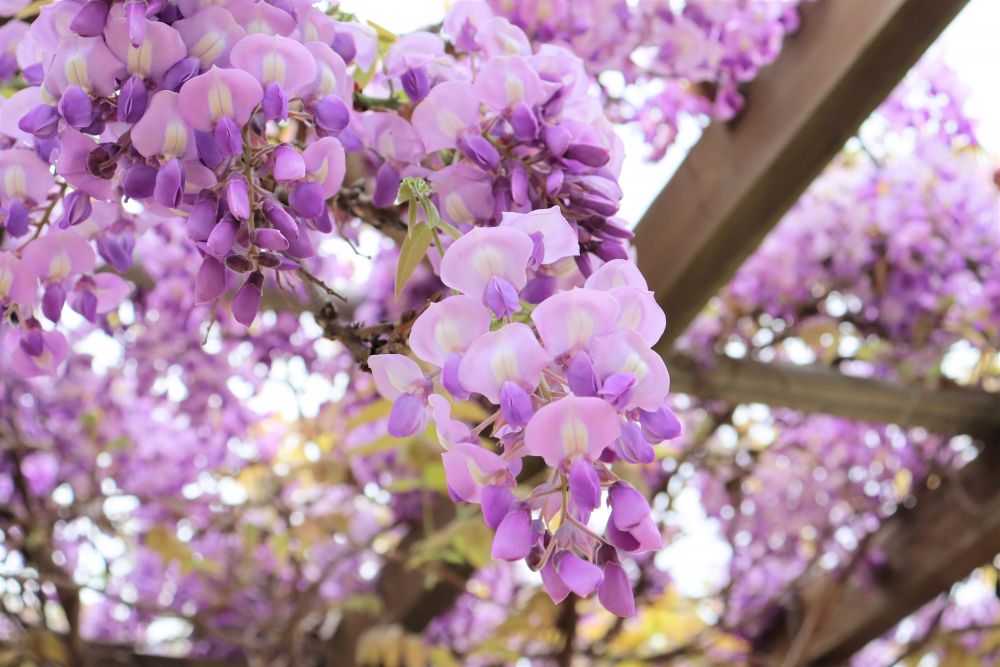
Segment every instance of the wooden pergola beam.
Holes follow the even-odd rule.
[[[879,571],[876,586],[866,586],[855,579],[826,578],[809,582],[786,611],[781,624],[773,631],[754,664],[782,666],[819,665],[841,665],[855,652],[960,580],[978,566],[989,562],[1000,550],[1000,444],[994,437],[975,460],[945,479],[936,490],[924,489],[918,494],[916,507],[901,510],[888,519],[870,541],[869,547],[885,555],[887,562]]]
[[[918,386],[908,386],[882,380],[848,376],[826,367],[770,363],[719,356],[704,364],[685,353],[673,352],[666,358],[671,377],[671,391],[691,394],[701,398],[718,399],[733,403],[760,403],[808,412],[829,414],[867,422],[892,423],[904,427],[922,427],[933,432],[945,434],[966,434],[979,437],[989,437],[1000,432],[1000,395],[982,391],[960,388],[929,389]]]
[[[635,229],[639,266],[670,319],[670,328],[659,346],[665,351],[759,243],[961,9],[967,0],[828,0],[802,5],[802,29],[787,40],[781,56],[748,86],[746,108],[733,123],[710,125]]]

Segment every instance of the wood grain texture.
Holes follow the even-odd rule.
[[[711,125],[643,217],[635,231],[639,266],[669,317],[670,327],[659,348],[665,351],[772,228],[958,12],[968,0],[828,0],[802,5],[802,29],[787,40],[781,56],[748,86],[746,110],[731,123]]]
[[[987,437],[1000,432],[1000,395],[976,390],[957,388],[930,389],[914,385],[904,385],[882,380],[848,376],[829,368],[760,362],[752,359],[736,359],[720,356],[703,365],[685,353],[672,352],[666,359],[671,377],[671,391],[691,394],[703,398],[723,400],[732,403],[758,403],[816,413],[828,414],[862,421],[897,424],[903,427],[923,427],[930,431],[949,435],[960,434]]]

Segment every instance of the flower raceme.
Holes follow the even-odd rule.
[[[556,208],[524,214],[504,213],[499,227],[476,228],[451,243],[440,260],[440,278],[455,293],[430,306],[413,322],[408,342],[415,358],[398,354],[373,355],[369,360],[379,392],[394,403],[387,423],[390,435],[409,438],[433,423],[442,448],[449,492],[455,500],[480,504],[486,523],[496,530],[492,556],[511,561],[523,560],[540,573],[547,591],[558,602],[571,592],[584,596],[597,592],[600,603],[621,616],[635,613],[631,590],[620,555],[658,549],[662,542],[644,497],[612,471],[614,461],[649,462],[654,459],[653,445],[680,434],[679,422],[665,404],[670,379],[661,357],[650,349],[665,328],[665,317],[633,263],[617,258],[596,269],[581,285],[554,292],[535,305],[522,298],[527,285],[550,266],[577,255],[577,246],[566,241],[572,230]],[[451,417],[451,402],[477,396],[492,408],[492,414],[474,430]],[[514,495],[526,456],[540,457],[552,471],[523,498]],[[603,536],[589,526],[592,514],[606,502],[611,514]],[[501,445],[498,451],[480,440],[487,430]]]
[[[204,305],[180,329],[188,336],[226,304],[238,325],[254,326],[265,293],[330,264],[321,242],[335,230],[364,222],[340,198],[356,197],[385,217],[396,216],[401,184],[422,182],[419,216],[411,198],[411,225],[453,236],[434,266],[424,298],[444,285],[455,293],[427,308],[413,326],[409,344],[415,356],[375,355],[370,361],[379,389],[394,402],[387,428],[395,436],[413,435],[432,422],[445,449],[444,464],[452,497],[481,504],[487,524],[499,531],[496,556],[531,563],[555,598],[594,592],[616,614],[632,606],[619,553],[655,547],[648,524],[629,513],[602,537],[588,527],[590,516],[623,484],[608,465],[616,460],[650,462],[654,444],[673,433],[676,420],[662,405],[669,385],[665,366],[650,348],[664,330],[665,318],[628,256],[629,230],[615,217],[622,192],[617,182],[624,151],[579,59],[560,46],[532,47],[523,31],[481,2],[456,2],[439,34],[422,32],[391,39],[332,10],[327,14],[303,0],[150,3],[59,0],[42,7],[36,20],[3,34],[23,37],[12,71],[18,90],[0,109],[0,208],[0,293],[2,348],[13,352],[12,370],[25,377],[65,373],[72,351],[66,305],[93,326],[113,331],[111,314],[133,289],[120,275],[131,270],[135,248],[145,249],[136,270],[154,284],[136,291],[132,305],[188,313],[156,298],[169,291],[178,303]],[[452,417],[451,402],[474,396],[495,407],[495,415],[474,430]],[[513,492],[525,456],[537,457],[553,469],[551,478],[520,499]],[[365,187],[344,188],[347,154],[356,156]],[[481,445],[485,430],[502,444],[502,453]],[[635,495],[617,493],[618,507],[634,505]],[[391,311],[388,297],[374,310]]]

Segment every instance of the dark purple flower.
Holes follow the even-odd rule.
[[[16,199],[11,199],[6,206],[4,223],[7,234],[16,238],[25,235],[29,230],[29,215],[28,210],[20,200]]]
[[[484,303],[499,317],[507,317],[520,310],[520,304],[517,290],[510,282],[500,276],[492,276],[489,281],[484,291]]]
[[[252,324],[259,310],[262,293],[263,279],[263,274],[258,271],[252,273],[234,295],[231,305],[232,314],[237,321],[247,327]]]
[[[201,61],[196,57],[190,56],[180,60],[172,65],[165,73],[161,84],[162,88],[176,92],[185,82],[198,74],[201,66]]]
[[[226,200],[230,211],[235,218],[242,221],[248,221],[251,214],[249,196],[249,186],[246,179],[242,174],[234,173],[229,176],[226,185]]]
[[[582,458],[577,458],[572,465],[569,472],[568,483],[570,493],[577,507],[586,514],[592,512],[600,506],[601,498],[601,486],[599,477],[591,464]]]
[[[218,210],[217,203],[211,199],[201,199],[193,205],[189,213],[186,225],[186,229],[188,237],[196,241],[207,241],[218,220],[217,214]]]
[[[183,168],[178,158],[172,158],[161,167],[156,178],[154,188],[154,198],[157,203],[168,208],[178,208],[184,194],[185,176]]]
[[[98,252],[103,259],[110,265],[120,272],[124,273],[129,269],[132,263],[132,249],[134,246],[134,240],[131,235],[118,237],[114,237],[105,235],[98,238],[96,242]]]
[[[416,103],[422,100],[428,93],[430,89],[430,83],[425,68],[421,67],[408,69],[402,76],[401,79],[402,86],[412,102]]]
[[[83,37],[96,37],[101,35],[104,31],[110,8],[108,3],[101,0],[90,0],[76,13],[70,24],[70,30]]]
[[[42,303],[42,314],[52,322],[58,322],[61,316],[61,312],[66,300],[66,292],[60,283],[56,283],[47,286],[43,294]]]
[[[287,96],[281,85],[276,82],[272,82],[265,87],[263,96],[262,105],[265,120],[279,121],[283,121],[288,118],[289,106],[289,101]]]
[[[626,461],[630,463],[648,464],[655,460],[655,452],[650,444],[643,435],[640,427],[631,421],[626,421],[621,426],[621,436],[616,442],[617,453]]]
[[[261,228],[254,231],[252,238],[254,244],[260,247],[280,252],[286,250],[289,246],[289,242],[278,229],[268,228]]]
[[[94,121],[94,104],[87,92],[78,86],[67,86],[59,100],[59,112],[71,127],[81,128],[86,127]]]
[[[50,105],[42,104],[35,107],[21,117],[18,123],[18,128],[25,132],[41,138],[46,138],[54,136],[58,127],[60,115],[56,107]]]
[[[411,437],[422,431],[426,425],[426,418],[425,400],[421,397],[410,393],[406,393],[396,397],[390,412],[387,424],[387,432],[394,437],[401,438]]]
[[[355,58],[357,51],[354,39],[350,34],[343,32],[337,32],[334,36],[331,46],[334,51],[341,57],[346,64],[350,64]]]
[[[666,406],[662,406],[659,410],[651,411],[640,410],[639,419],[644,436],[653,444],[678,437],[682,431],[682,426],[675,413]]]
[[[235,122],[232,118],[225,116],[218,121],[214,131],[215,143],[223,157],[237,156],[241,154],[243,150],[243,141],[240,127]]]
[[[615,409],[620,411],[624,409],[631,400],[638,381],[636,377],[633,373],[622,372],[612,374],[605,379],[598,394],[612,405]]]
[[[345,103],[338,97],[334,95],[329,95],[319,100],[315,109],[315,116],[317,125],[322,129],[330,133],[335,134],[340,132],[349,125],[350,117],[350,111]]]
[[[141,119],[147,108],[149,96],[144,82],[140,76],[133,75],[122,85],[117,102],[117,120],[121,122],[134,123]]]
[[[90,196],[80,190],[75,190],[64,197],[63,202],[63,213],[58,223],[59,228],[64,229],[81,223],[88,219],[93,211]]]
[[[462,385],[459,379],[459,369],[461,358],[459,353],[454,352],[449,354],[445,361],[441,376],[442,384],[447,391],[457,400],[464,400],[469,397],[469,393]]]
[[[636,613],[634,597],[631,583],[625,571],[620,564],[613,562],[606,562],[603,567],[603,577],[598,589],[598,600],[604,608],[620,617],[632,617]]]
[[[505,420],[512,426],[516,428],[523,428],[535,413],[532,404],[530,395],[514,382],[505,381],[501,387],[499,396],[501,412]]]
[[[537,117],[533,110],[523,102],[518,102],[514,107],[511,113],[510,122],[516,138],[520,141],[534,141],[537,137],[539,129],[539,125]]]
[[[481,507],[485,523],[492,529],[496,529],[505,517],[516,498],[508,487],[489,485],[483,487],[481,491]]]
[[[595,370],[590,356],[585,352],[579,352],[572,360],[566,370],[567,381],[572,392],[577,396],[590,397],[597,396],[601,383],[600,378]]]
[[[208,248],[211,253],[217,257],[223,257],[227,255],[231,249],[239,226],[236,221],[231,215],[227,214],[222,217],[212,230],[206,242]]]
[[[393,205],[396,200],[401,182],[401,178],[398,172],[390,163],[386,162],[379,167],[376,173],[375,185],[372,197],[372,202],[376,207],[383,208]]]
[[[121,185],[125,195],[130,198],[137,199],[144,199],[153,196],[157,174],[157,169],[144,164],[135,164],[123,172],[121,179]]]
[[[204,259],[195,278],[194,291],[195,303],[205,303],[213,301],[226,291],[226,277],[224,265],[216,258],[209,256]]]
[[[606,147],[590,144],[577,143],[569,146],[564,155],[565,158],[574,160],[590,167],[601,167],[608,163],[610,159],[610,152]]]
[[[322,188],[319,183],[309,182],[304,182],[299,184],[293,189],[289,198],[289,202],[293,210],[299,215],[305,218],[313,218],[319,216],[325,204]]]
[[[264,216],[271,225],[280,232],[288,241],[293,242],[299,237],[299,225],[285,207],[272,197],[267,197],[262,204],[262,209]]]
[[[458,143],[458,147],[467,158],[482,169],[487,171],[495,169],[499,163],[500,157],[499,153],[493,145],[485,138],[478,134],[467,134],[459,138]]]
[[[498,525],[492,545],[491,558],[512,561],[520,560],[528,556],[533,542],[530,511],[525,506],[509,512]]]

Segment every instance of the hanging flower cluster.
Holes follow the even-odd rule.
[[[616,116],[637,123],[652,151],[651,160],[660,159],[676,138],[682,117],[706,117],[716,120],[729,120],[743,108],[745,101],[739,86],[755,78],[762,68],[776,60],[786,35],[796,31],[799,24],[798,8],[802,0],[683,0],[679,2],[664,0],[553,0],[546,2],[511,2],[507,0],[489,0],[491,7],[523,29],[533,41],[567,46],[582,58],[591,76],[611,75],[603,89]],[[631,88],[623,95],[616,80],[623,78]]]
[[[498,227],[474,229],[451,244],[440,260],[440,279],[456,293],[428,307],[413,323],[408,343],[419,362],[400,354],[375,355],[369,359],[380,394],[394,401],[388,424],[389,433],[400,438],[415,435],[433,421],[442,447],[449,492],[455,500],[480,504],[485,522],[496,530],[492,556],[513,561],[524,559],[540,573],[549,595],[558,603],[571,592],[584,597],[596,592],[604,607],[624,617],[635,613],[631,588],[618,553],[641,553],[663,546],[643,495],[612,472],[609,464],[619,459],[632,463],[651,463],[655,457],[652,445],[679,435],[680,422],[664,404],[670,381],[662,358],[650,349],[664,331],[665,316],[633,263],[613,259],[591,274],[582,287],[557,291],[533,306],[523,297],[540,270],[579,253],[573,230],[556,208],[525,214],[505,213]],[[475,395],[492,406],[493,414],[474,430],[451,417],[450,400],[463,400]],[[512,493],[526,456],[541,457],[552,472],[523,499]],[[587,526],[593,513],[606,503],[611,510],[604,537]],[[479,436],[488,428],[502,446],[502,454],[483,444]]]

